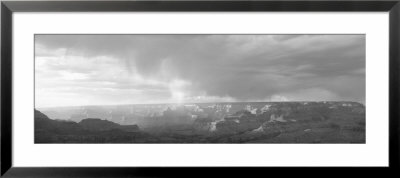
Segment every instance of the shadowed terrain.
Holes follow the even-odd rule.
[[[68,107],[60,108],[46,108],[41,111],[35,110],[35,143],[365,143],[365,106],[355,102],[254,102],[246,103],[209,103],[187,104],[162,104],[140,105]]]

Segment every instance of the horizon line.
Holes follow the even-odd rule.
[[[339,100],[316,101],[301,100],[303,101],[237,101],[227,102],[229,101],[223,102],[196,102],[176,103],[146,103],[126,104],[113,104],[95,105],[97,104],[91,105],[80,105],[70,106],[72,105],[66,106],[54,106],[38,107],[34,106],[34,109],[44,108],[44,109],[49,108],[53,108],[72,107],[81,107],[108,106],[120,106],[139,105],[176,105],[195,104],[211,104],[230,103],[282,103],[286,102],[287,103],[291,102],[295,103],[306,102],[314,102],[318,103],[327,102],[350,102],[357,103],[361,104],[365,106],[365,103],[359,101]]]

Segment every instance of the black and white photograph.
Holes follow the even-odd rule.
[[[232,143],[271,144],[289,143],[298,144],[324,144],[329,143],[352,144],[366,144],[366,54],[365,34],[112,34],[35,34],[34,44],[34,144],[58,143],[151,144],[173,143],[180,144],[228,144]]]

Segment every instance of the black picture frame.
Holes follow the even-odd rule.
[[[85,168],[70,167],[66,168],[29,168],[13,167],[12,162],[12,73],[12,31],[12,24],[13,12],[104,12],[143,11],[181,12],[188,11],[214,12],[219,11],[242,11],[246,12],[277,11],[294,11],[299,12],[322,11],[347,12],[389,12],[389,109],[389,167],[361,168],[346,169],[350,171],[349,175],[357,175],[360,171],[380,175],[382,171],[396,173],[399,166],[399,113],[400,90],[399,86],[400,74],[400,1],[350,1],[345,1],[1,1],[1,8],[1,129],[1,175],[12,177],[115,177],[146,176],[160,176],[186,174],[191,174],[209,176],[213,170],[213,175],[230,173],[228,174],[242,175],[258,174],[265,175],[265,168],[243,168],[218,168],[155,168],[105,167],[99,168],[95,167]],[[291,172],[276,167],[267,169],[267,173],[275,172],[284,173]],[[328,168],[317,168],[329,171],[330,175],[342,176],[342,172],[332,170]],[[309,169],[288,168],[304,174],[309,173]]]

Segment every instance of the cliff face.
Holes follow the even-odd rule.
[[[201,118],[195,120],[196,125],[195,129],[202,131],[208,130],[214,134],[233,135],[232,139],[246,140],[247,137],[252,138],[259,136],[264,136],[269,135],[274,137],[278,135],[281,137],[290,132],[296,132],[300,135],[305,134],[309,136],[305,137],[299,137],[298,140],[302,140],[306,139],[306,141],[312,140],[317,142],[327,138],[337,141],[342,137],[351,140],[353,136],[357,138],[357,142],[365,139],[365,106],[361,104],[353,102],[283,102],[281,103],[272,103],[267,105],[261,109],[243,110],[237,112],[229,116],[225,116],[223,120],[217,121]],[[319,136],[325,134],[324,132],[331,134],[333,136],[324,136],[324,138],[319,138]],[[215,129],[211,131],[211,124],[216,123]],[[294,143],[299,142],[295,140]],[[314,131],[319,133],[313,133]]]
[[[224,121],[221,121],[216,124],[216,131],[220,133],[229,134],[235,134],[253,130],[259,127],[261,123],[257,120],[256,115],[251,113],[251,112],[243,110],[244,111],[239,111],[232,116],[224,118]]]
[[[266,102],[264,103],[243,103],[207,105],[196,109],[184,108],[166,110],[163,114],[147,118],[149,123],[154,122],[152,127],[139,129],[138,125],[121,125],[110,121],[94,118],[85,118],[78,123],[69,121],[52,120],[44,114],[35,110],[35,143],[58,143],[62,142],[75,143],[365,143],[365,121],[365,105],[353,102]]]

